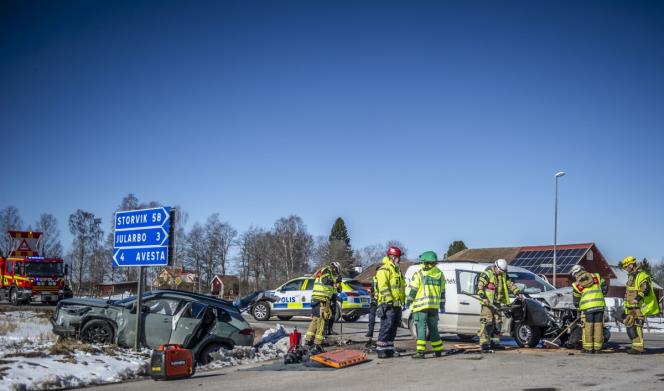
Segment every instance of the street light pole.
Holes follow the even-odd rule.
[[[557,265],[557,226],[558,204],[558,179],[567,173],[561,171],[555,174],[555,197],[554,220],[554,235],[553,258],[553,285],[556,289]]]

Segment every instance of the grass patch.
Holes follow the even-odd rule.
[[[14,319],[4,319],[0,320],[0,336],[4,336],[15,331],[18,327],[18,321]]]
[[[81,351],[86,353],[97,354],[103,351],[99,348],[76,340],[70,339],[60,339],[49,348],[49,354],[54,355],[63,355],[67,356],[72,355],[76,351]]]

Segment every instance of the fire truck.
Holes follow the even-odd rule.
[[[7,258],[0,257],[0,300],[8,301],[15,305],[24,304],[35,302],[54,304],[60,300],[71,296],[71,291],[64,280],[69,269],[61,258],[48,258],[40,256],[36,250],[38,241],[43,233],[37,232],[9,231],[8,233],[11,238],[10,242],[14,244],[14,249]]]

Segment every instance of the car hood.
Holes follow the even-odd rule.
[[[552,308],[563,309],[574,309],[573,296],[571,287],[565,287],[557,289],[548,291],[535,294],[530,294],[530,297],[543,300],[548,305]]]
[[[111,304],[113,304],[112,300],[93,299],[89,298],[74,298],[62,300],[59,302],[63,305],[77,305],[81,306],[100,307],[107,307]]]

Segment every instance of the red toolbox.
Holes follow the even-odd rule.
[[[168,380],[185,378],[190,377],[195,373],[194,363],[191,351],[177,344],[166,344],[160,346],[152,351],[150,363],[150,376],[155,380]]]

